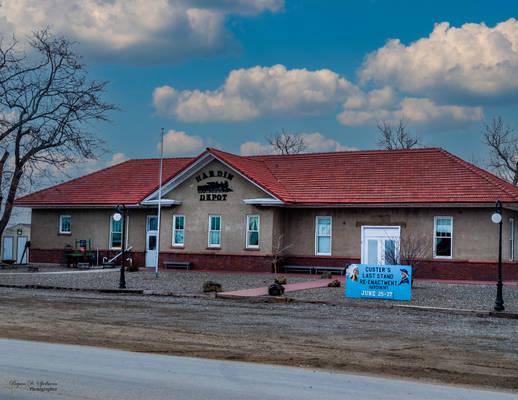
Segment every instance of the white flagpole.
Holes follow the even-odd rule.
[[[163,149],[164,127],[161,130],[161,148],[160,161],[159,184],[158,210],[157,237],[157,247],[156,266],[155,275],[157,279],[159,275],[158,268],[159,263],[160,241],[160,232],[161,210],[161,205],[162,183],[163,161]]]

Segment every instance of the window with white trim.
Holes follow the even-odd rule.
[[[221,247],[221,216],[217,215],[209,215],[208,243],[208,247]]]
[[[452,258],[452,243],[453,221],[453,217],[434,217],[434,258]]]
[[[120,220],[116,221],[111,214],[110,219],[110,249],[120,249],[122,248],[121,243],[122,245],[122,217]]]
[[[258,215],[247,215],[246,234],[246,248],[259,248],[259,229],[260,219]]]
[[[514,218],[509,218],[509,261],[514,261]]]
[[[62,234],[70,234],[71,232],[71,216],[69,215],[62,215],[60,216],[59,225],[59,233]]]
[[[316,217],[315,242],[315,255],[331,255],[331,249],[332,227],[332,218],[329,216],[326,217],[318,216]]]
[[[184,244],[185,217],[184,215],[173,215],[173,224],[172,241],[172,245],[175,246],[183,246]]]

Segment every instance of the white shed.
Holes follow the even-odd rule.
[[[1,260],[14,262],[20,264],[26,264],[29,257],[29,251],[28,244],[30,240],[31,228],[30,224],[21,223],[5,228],[5,229],[2,235]]]

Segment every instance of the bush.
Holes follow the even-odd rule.
[[[210,281],[206,281],[203,285],[203,292],[207,293],[210,292],[221,292],[222,290],[222,285],[216,282]]]

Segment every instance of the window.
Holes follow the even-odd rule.
[[[110,249],[121,249],[122,239],[122,218],[118,221],[113,220],[113,216],[114,215],[110,216]]]
[[[59,233],[62,234],[70,234],[71,232],[71,216],[69,215],[62,215],[60,216],[59,225]]]
[[[185,216],[181,215],[173,215],[173,228],[172,239],[173,237],[172,244],[174,246],[183,246],[184,244],[184,238],[185,220]]]
[[[362,226],[361,231],[361,241],[362,245],[361,256],[361,264],[398,265],[400,260],[400,236],[401,226]]]
[[[315,246],[315,255],[331,255],[331,217],[316,217],[316,223]]]
[[[259,248],[259,215],[247,215],[246,236],[246,248]]]
[[[434,222],[434,257],[439,258],[452,258],[452,226],[453,224],[452,217],[435,217]]]
[[[209,218],[208,247],[220,247],[221,243],[221,216],[211,215]]]
[[[514,261],[514,218],[509,218],[509,246],[510,244],[509,253],[509,261]]]

